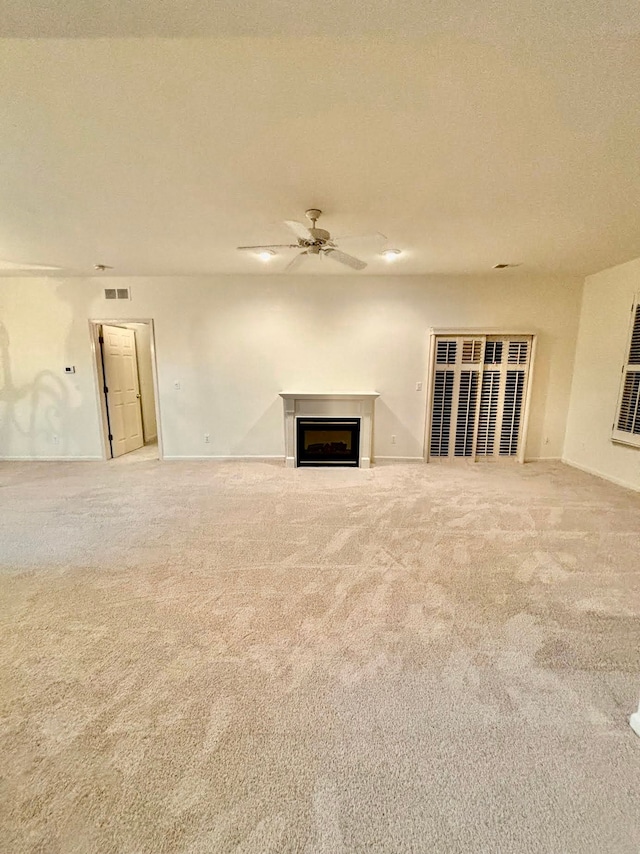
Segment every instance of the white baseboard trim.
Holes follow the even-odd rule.
[[[100,456],[12,456],[0,456],[0,461],[13,462],[77,462],[81,461],[92,462],[101,462],[105,459]]]
[[[636,713],[632,714],[629,719],[629,723],[634,732],[640,737],[640,708]]]
[[[170,455],[164,454],[163,461],[207,461],[240,461],[244,460],[253,461],[281,461],[284,465],[285,459],[284,455]]]
[[[567,465],[615,484],[622,487],[635,491],[640,492],[640,485],[627,482],[622,479],[611,476],[600,471],[577,463],[567,458],[562,458],[562,462]]]
[[[419,456],[396,456],[376,455],[373,459],[374,465],[376,461],[388,461],[411,462],[424,462],[423,457]]]
[[[562,458],[558,456],[540,456],[536,457],[526,457],[524,461],[525,463],[536,462],[561,462]]]

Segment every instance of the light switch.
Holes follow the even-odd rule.
[[[416,391],[421,391],[423,388],[423,383],[421,382],[416,382]]]
[[[68,374],[74,374],[75,372],[75,366],[67,366],[64,368],[64,372]]]

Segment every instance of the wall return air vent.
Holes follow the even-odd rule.
[[[130,288],[105,288],[104,291],[104,295],[106,300],[130,300]]]

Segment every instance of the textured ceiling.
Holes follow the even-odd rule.
[[[481,273],[500,262],[520,263],[522,272],[583,275],[640,255],[640,5],[579,0],[560,9],[529,2],[442,2],[432,8],[423,2],[355,4],[344,0],[322,3],[249,2],[111,3],[59,2],[22,4],[11,0],[2,4],[0,51],[0,259],[56,266],[71,274],[87,275],[96,263],[112,264],[117,275],[280,272],[289,259],[279,255],[267,264],[235,251],[236,244],[288,241],[283,219],[304,219],[304,209],[316,205],[326,212],[320,224],[336,234],[381,231],[405,254],[390,268],[373,244],[349,245],[377,273]],[[352,272],[326,260],[307,271]]]

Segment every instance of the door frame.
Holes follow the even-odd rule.
[[[426,384],[427,392],[423,454],[424,463],[430,463],[430,448],[433,394],[435,352],[436,340],[438,336],[499,337],[516,337],[525,336],[531,339],[531,349],[526,390],[522,413],[522,427],[519,446],[516,461],[522,465],[526,460],[526,447],[528,435],[530,408],[538,333],[534,330],[523,331],[518,329],[508,328],[475,327],[471,328],[452,327],[440,328],[430,327],[429,332],[429,349]]]
[[[89,319],[89,330],[96,395],[96,402],[98,410],[98,420],[103,460],[108,461],[112,459],[108,434],[107,413],[105,396],[103,390],[105,386],[99,338],[99,327],[106,325],[120,326],[133,323],[148,324],[150,333],[150,345],[155,409],[157,428],[158,451],[159,461],[164,459],[161,416],[159,399],[154,322],[153,318],[111,318]]]

